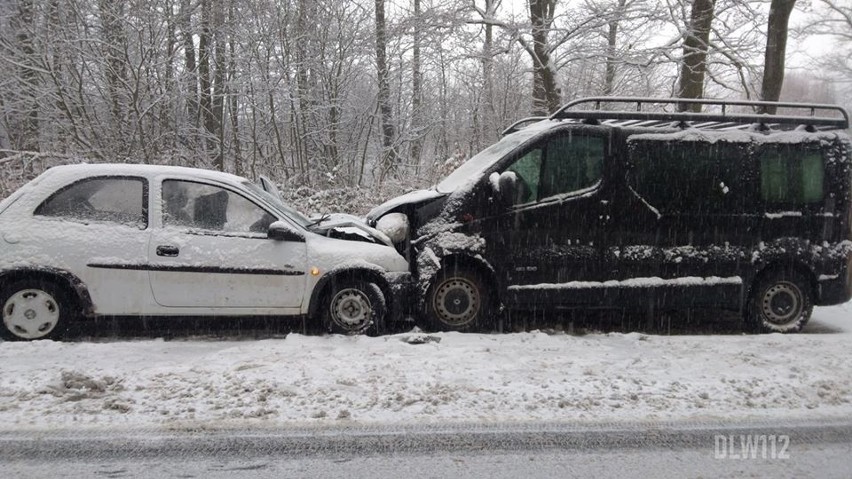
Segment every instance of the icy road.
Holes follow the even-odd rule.
[[[111,338],[77,342],[0,343],[0,431],[82,430],[131,429],[154,431],[368,425],[478,423],[544,421],[559,423],[694,420],[798,420],[848,418],[852,413],[852,302],[838,307],[818,308],[804,333],[791,335],[593,333],[582,335],[536,332],[501,334],[436,333],[423,344],[410,344],[426,336],[418,332],[379,337],[306,336],[297,334],[260,340],[209,340],[190,337],[179,340]]]

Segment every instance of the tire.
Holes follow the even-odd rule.
[[[355,279],[348,279],[337,282],[333,281],[322,305],[322,320],[326,330],[334,334],[351,335],[358,335],[365,334],[376,335],[382,331],[386,314],[386,306],[385,297],[380,287],[374,283],[367,281]]]
[[[427,331],[446,331],[479,332],[489,329],[492,324],[492,315],[494,310],[489,289],[480,274],[475,271],[465,268],[451,268],[442,268],[437,275],[427,291],[425,309],[418,321],[418,326]]]
[[[796,272],[782,270],[768,273],[763,275],[756,281],[748,304],[746,322],[749,329],[754,332],[765,333],[779,332],[784,333],[793,333],[801,331],[810,318],[813,308],[812,290],[808,281],[804,276]]]
[[[76,315],[74,304],[67,290],[50,281],[40,280],[23,280],[4,286],[0,292],[0,307],[2,307],[2,327],[0,327],[0,335],[3,339],[17,341],[49,339],[59,339],[66,333],[69,321]]]

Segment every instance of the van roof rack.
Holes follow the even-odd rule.
[[[696,122],[688,126],[706,129],[741,129],[756,124],[766,127],[786,126],[790,129],[801,126],[816,130],[849,129],[849,116],[846,110],[840,106],[824,104],[733,100],[666,98],[616,97],[590,97],[572,101],[564,105],[548,118],[558,120],[569,119],[595,123],[604,122],[617,122],[619,126],[633,126],[652,127],[671,126],[672,122]],[[673,112],[665,111],[665,107],[678,105],[706,105],[715,107],[713,112]],[[758,109],[767,105],[793,112],[790,114],[775,114],[757,113]],[[635,110],[601,108],[618,104],[635,104]],[[507,129],[504,135],[516,130],[519,125],[540,117],[533,117],[517,122]],[[582,105],[591,105],[591,108],[573,109]]]
[[[550,118],[546,116],[532,116],[530,117],[523,118],[515,122],[505,129],[501,134],[503,136],[513,133],[521,129],[521,126],[525,124],[544,120]]]

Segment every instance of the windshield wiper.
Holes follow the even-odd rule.
[[[331,215],[328,213],[323,213],[320,218],[311,222],[307,225],[306,224],[306,228],[311,228],[318,225],[323,222],[330,218]]]

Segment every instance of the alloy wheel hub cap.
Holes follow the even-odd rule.
[[[55,299],[45,291],[34,289],[28,289],[17,292],[8,299],[3,306],[3,324],[13,334],[24,339],[37,339],[46,336],[54,329],[60,318],[60,309]]]

